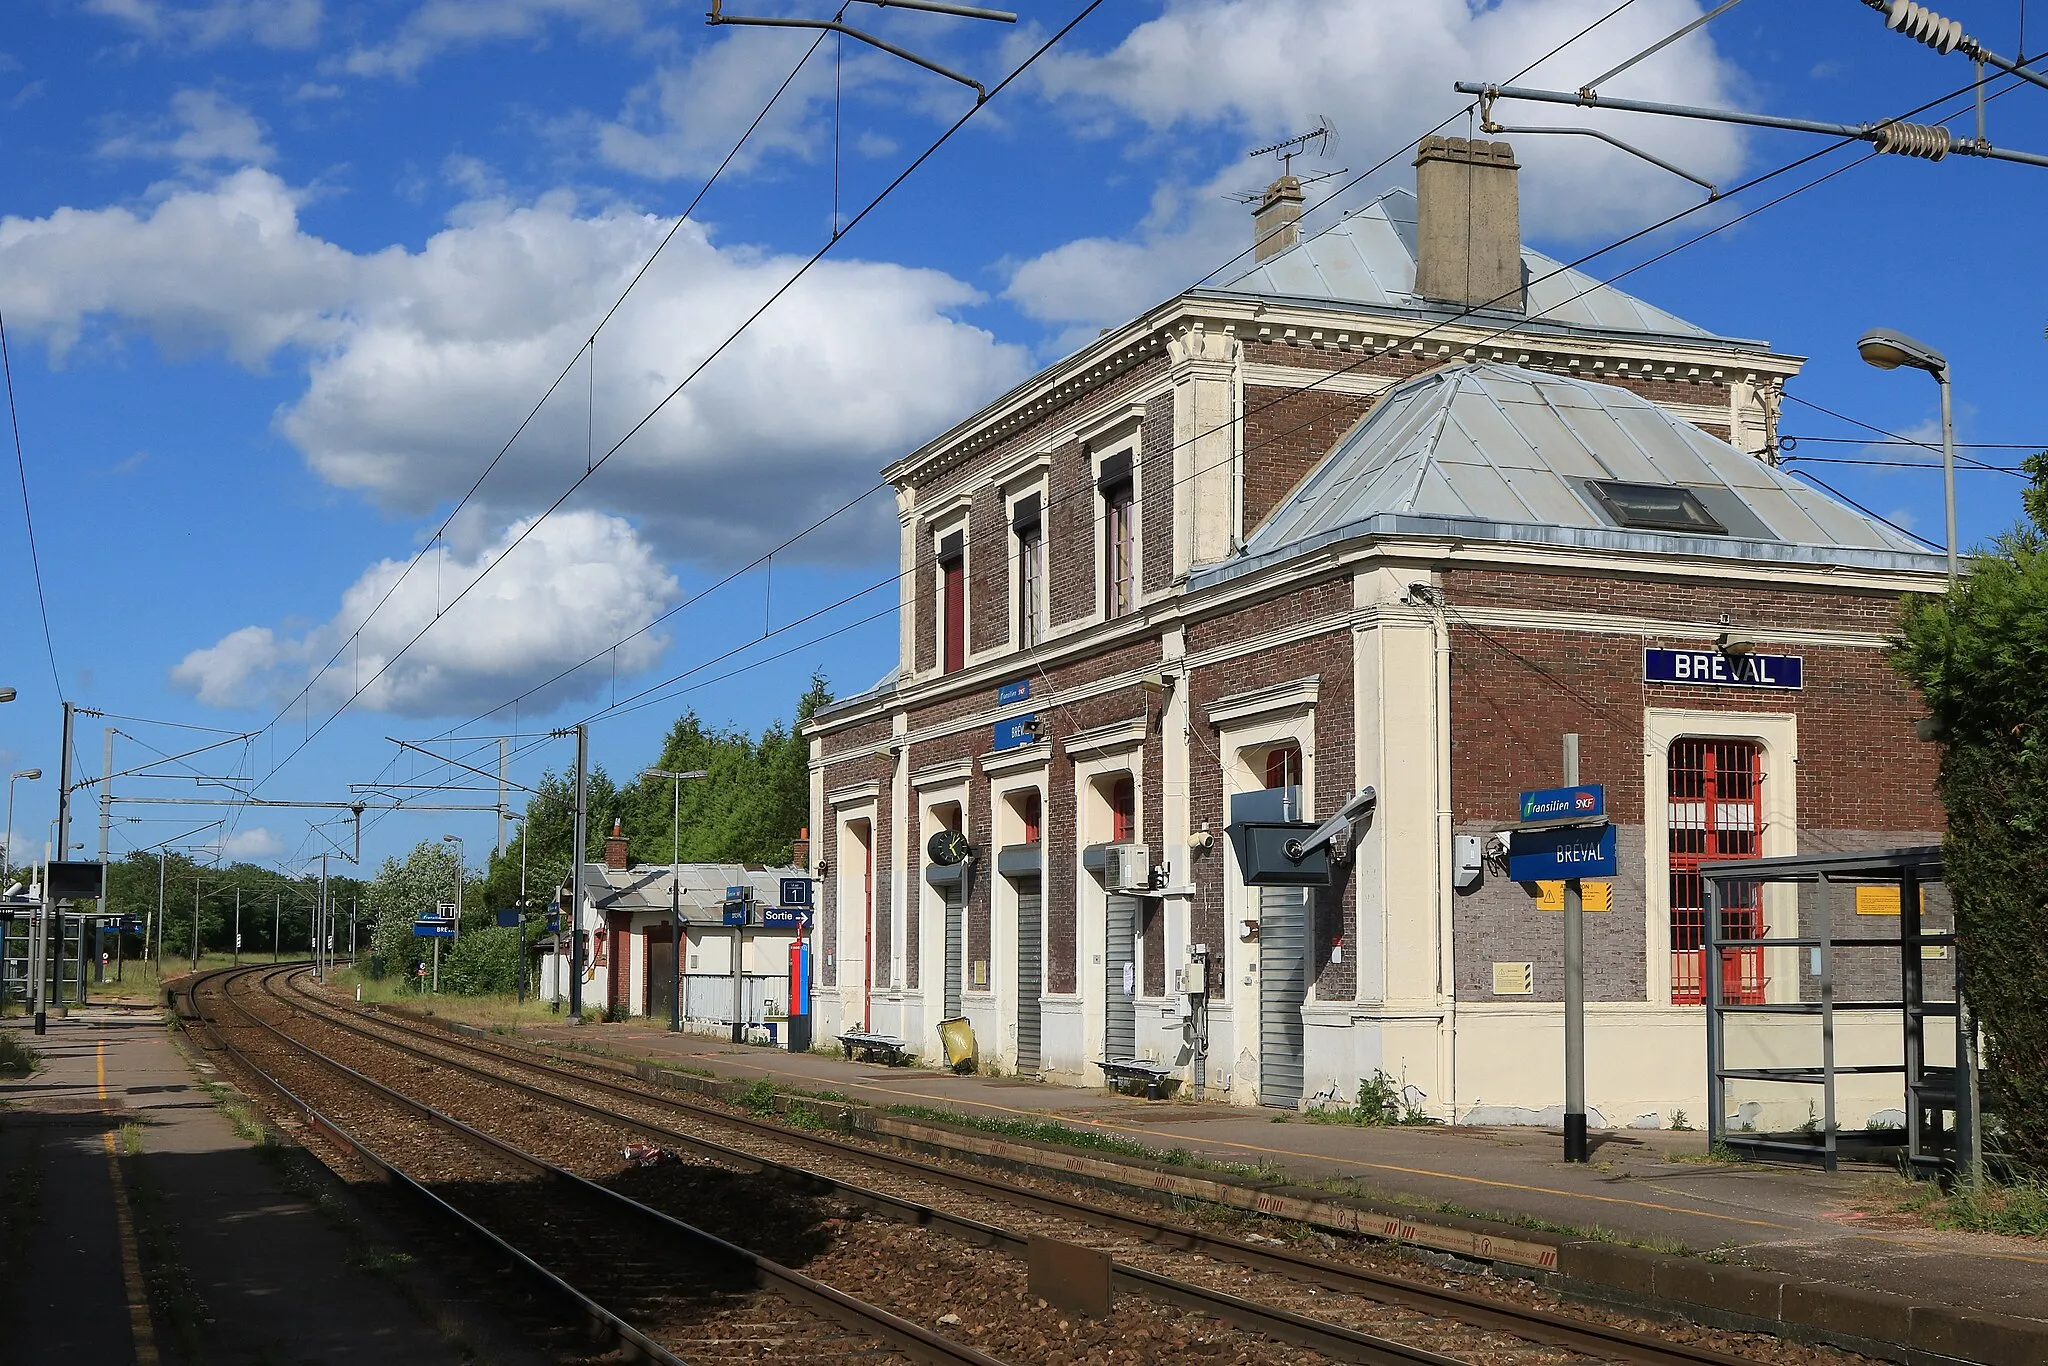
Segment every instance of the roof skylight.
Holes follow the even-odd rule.
[[[1618,525],[1632,529],[1726,535],[1729,529],[1711,513],[1692,490],[1682,487],[1588,479],[1587,485],[1607,513]]]

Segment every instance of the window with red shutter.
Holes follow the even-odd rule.
[[[1704,1004],[1706,923],[1704,864],[1761,857],[1763,748],[1755,741],[1689,738],[1672,743],[1668,766],[1668,818],[1672,1003]],[[1762,947],[1737,947],[1721,951],[1725,1004],[1763,1004],[1766,984]],[[1760,885],[1752,883],[1724,883],[1720,938],[1759,939],[1765,935]]]

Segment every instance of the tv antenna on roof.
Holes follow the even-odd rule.
[[[1316,143],[1315,155],[1328,156],[1337,148],[1338,136],[1335,127],[1326,117],[1318,115],[1315,130],[1252,151],[1246,155],[1251,158],[1272,154],[1279,160],[1281,178],[1292,176],[1291,162],[1297,156],[1309,154],[1309,144]],[[1346,168],[1338,168],[1299,178],[1298,185],[1304,187],[1335,176],[1347,174]],[[1263,190],[1229,193],[1225,197],[1240,203],[1250,204],[1262,201],[1266,194]]]
[[[1291,175],[1291,161],[1296,155],[1305,155],[1308,144],[1319,141],[1318,155],[1327,156],[1335,150],[1338,141],[1336,130],[1326,116],[1317,115],[1317,129],[1255,150],[1246,155],[1254,159],[1262,155],[1276,154],[1281,164],[1282,175]]]

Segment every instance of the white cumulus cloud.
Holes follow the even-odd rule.
[[[662,238],[665,221],[619,207],[587,210],[562,193],[528,204],[474,201],[419,249],[352,252],[302,229],[299,193],[269,171],[245,167],[205,188],[180,188],[149,208],[62,209],[43,219],[0,218],[0,299],[11,325],[43,334],[60,356],[81,339],[143,332],[172,354],[221,347],[251,369],[291,356],[306,367],[307,389],[278,414],[278,425],[320,477],[399,514],[420,514],[467,490]],[[881,466],[1022,376],[1027,357],[957,316],[978,294],[942,272],[836,258],[817,265],[628,443],[586,487],[579,504],[629,514],[665,552],[712,563],[750,556],[872,484]],[[588,357],[501,461],[477,497],[486,519],[499,526],[548,503],[678,384],[798,269],[800,259],[717,243],[705,226],[687,223],[596,343],[594,380]],[[874,518],[804,552],[831,557],[874,550],[887,530]]]
[[[323,14],[322,0],[203,0],[199,3],[179,4],[161,0],[86,0],[86,10],[122,22],[149,39],[199,47],[211,47],[246,38],[264,47],[295,49],[312,46],[317,40]]]
[[[168,159],[195,170],[217,164],[261,166],[275,160],[276,152],[267,139],[263,126],[251,113],[211,90],[182,90],[172,96],[169,119],[149,128],[120,133],[106,139],[99,148],[100,156]]]
[[[410,78],[441,52],[461,46],[494,41],[542,39],[555,20],[576,20],[588,29],[608,33],[632,33],[642,26],[640,6],[632,0],[426,0],[405,18],[391,38],[380,44],[358,47],[342,63],[347,70],[356,75]]]
[[[284,843],[276,833],[264,826],[234,832],[224,841],[223,853],[230,861],[254,861],[274,858],[284,852]]]
[[[274,704],[295,694],[365,620],[369,624],[316,685],[315,706],[335,706],[363,687],[358,706],[415,718],[493,706],[649,625],[678,595],[677,582],[624,519],[585,510],[559,513],[537,526],[523,520],[471,554],[429,551],[408,575],[402,558],[372,564],[346,591],[330,620],[296,637],[265,626],[247,626],[187,655],[171,672],[171,682],[209,705],[228,707]],[[614,657],[552,685],[533,701],[538,709],[592,693],[610,679]],[[652,631],[617,647],[615,665],[622,675],[644,670],[660,658],[666,639]],[[427,627],[426,633],[402,655],[407,643]]]
[[[1040,88],[1079,126],[1107,134],[1140,124],[1139,154],[1154,152],[1181,132],[1234,135],[1248,147],[1308,130],[1326,115],[1342,135],[1336,164],[1361,171],[1469,101],[1452,90],[1456,80],[1505,80],[1615,7],[1607,0],[1405,0],[1400,4],[1358,4],[1350,0],[1167,0],[1164,10],[1105,52],[1056,51],[1040,64]],[[1213,174],[1163,182],[1147,217],[1128,232],[1072,242],[1018,266],[1008,295],[1034,317],[1070,325],[1117,321],[1193,282],[1251,242],[1249,212],[1220,198],[1227,191],[1252,189],[1272,170],[1236,160]],[[1533,135],[1514,139],[1521,172],[1524,235],[1578,240],[1632,230],[1700,196],[1697,188],[1592,139]],[[1507,124],[1598,126],[1708,179],[1725,183],[1743,165],[1744,140],[1733,127],[1686,121],[1501,103],[1495,116]],[[1516,81],[1521,84],[1571,90],[1699,16],[1701,0],[1640,0]],[[1675,44],[1604,86],[1604,93],[1726,108],[1743,90],[1741,75],[1714,48],[1711,26]],[[1403,156],[1366,189],[1411,182],[1412,172]]]

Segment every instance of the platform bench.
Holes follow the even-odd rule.
[[[1146,1099],[1161,1099],[1162,1083],[1174,1078],[1175,1069],[1154,1060],[1127,1058],[1099,1060],[1096,1065],[1103,1070],[1107,1084],[1113,1091],[1121,1083],[1144,1084]]]
[[[847,1059],[851,1061],[857,1049],[865,1061],[880,1061],[887,1065],[902,1065],[908,1061],[908,1042],[900,1037],[861,1031],[850,1031],[837,1036]]]

